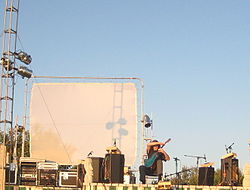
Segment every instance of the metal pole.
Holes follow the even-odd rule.
[[[8,0],[4,1],[6,2],[5,4],[4,19],[4,24],[3,28],[5,31],[6,22],[7,12],[6,10],[8,6]],[[2,44],[2,55],[3,56],[5,48],[5,35],[3,35]],[[4,126],[3,131],[3,145],[5,145],[6,137],[6,130]],[[2,97],[3,92],[2,88],[3,90],[3,80],[2,76],[1,76],[1,81],[0,91],[1,91],[0,95],[1,95],[0,97]],[[2,106],[2,101],[0,101],[0,120],[2,117],[2,111],[3,113]],[[1,70],[1,74],[2,75],[5,73],[4,72],[4,67],[2,66]],[[4,57],[2,57],[0,57],[2,58]]]
[[[176,168],[176,174],[177,184],[177,188],[179,188],[179,178],[178,165],[178,161],[180,161],[180,158],[179,160],[176,156],[174,159]]]
[[[206,160],[206,156],[205,155],[203,156],[199,156],[187,155],[183,155],[186,157],[190,157],[198,159],[197,160],[196,165],[197,179],[197,185],[198,183],[198,173],[199,163],[199,159],[203,159]]]
[[[22,144],[21,157],[24,157],[25,155],[25,140],[26,136],[25,133],[27,126],[26,128],[27,122],[27,112],[28,96],[28,80],[30,79],[26,79],[25,84],[25,90],[24,94],[25,92],[24,99],[24,113],[23,124],[22,139]]]

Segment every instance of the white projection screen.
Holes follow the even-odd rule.
[[[35,83],[32,87],[30,107],[30,122],[31,144],[31,157],[36,158],[40,158],[55,161],[61,164],[74,164],[85,159],[90,152],[93,151],[92,156],[100,157],[104,157],[106,153],[106,148],[112,145],[115,138],[116,145],[125,156],[125,165],[133,165],[136,159],[137,141],[137,90],[134,83]]]

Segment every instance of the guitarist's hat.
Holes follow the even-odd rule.
[[[151,142],[160,142],[158,140],[154,140]],[[154,145],[159,147],[161,146],[159,145]]]

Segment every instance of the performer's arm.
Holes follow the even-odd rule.
[[[146,145],[149,146],[151,147],[152,146],[160,146],[165,145],[165,141],[164,143],[162,142],[150,142]]]
[[[170,160],[170,156],[161,148],[159,148],[158,151],[159,152],[163,154],[164,158],[165,162],[166,161]]]
[[[147,153],[149,153],[150,148],[154,146],[161,146],[166,144],[162,142],[149,142],[147,145]]]

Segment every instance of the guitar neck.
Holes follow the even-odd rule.
[[[160,147],[163,148],[167,143],[171,141],[171,138],[170,138],[164,143],[165,144]]]

